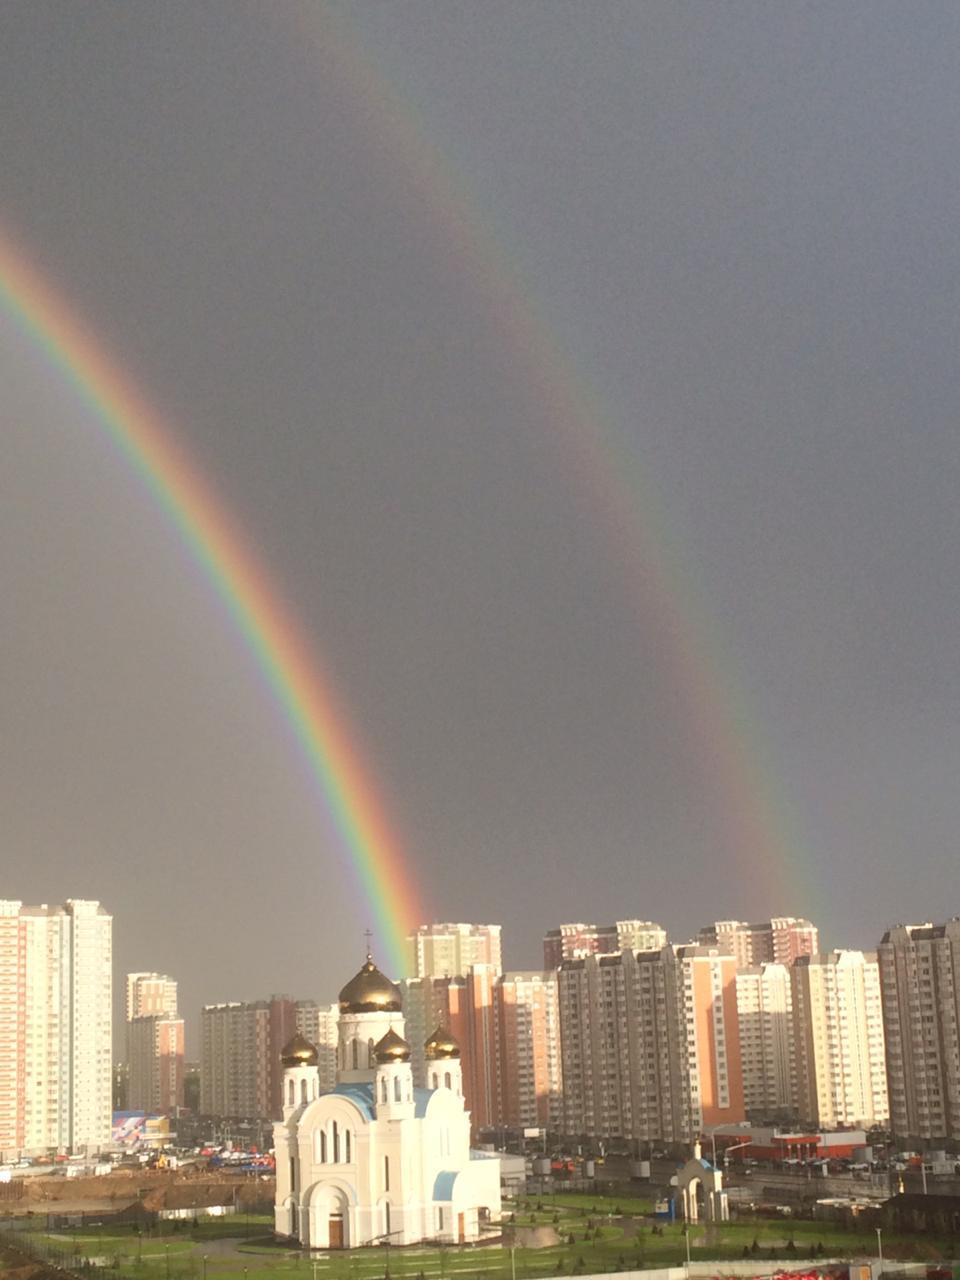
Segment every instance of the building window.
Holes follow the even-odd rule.
[[[381,1101],[385,1104],[388,1100],[388,1083],[385,1077],[381,1082]]]
[[[320,1163],[326,1164],[327,1160],[327,1136],[325,1131],[320,1131]]]
[[[389,1156],[384,1156],[384,1187],[385,1191],[390,1191],[390,1163]]]
[[[444,1084],[447,1089],[451,1088],[451,1073],[447,1071],[444,1075]]]
[[[308,1100],[308,1091],[306,1078],[301,1081],[301,1102],[306,1104]]]
[[[291,1079],[288,1084],[288,1104],[293,1107],[295,1100],[295,1085],[293,1080]]]
[[[352,1068],[356,1070],[358,1067],[358,1042],[355,1038],[352,1042]]]
[[[332,1163],[339,1163],[340,1157],[339,1131],[337,1121],[332,1121]]]
[[[401,1080],[399,1076],[394,1077],[394,1100],[399,1103],[402,1099],[401,1087]]]
[[[351,1130],[345,1130],[344,1135],[344,1144],[345,1154],[344,1158],[346,1163],[351,1163]]]

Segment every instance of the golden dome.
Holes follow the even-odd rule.
[[[428,1060],[447,1059],[456,1059],[461,1057],[460,1047],[456,1039],[448,1029],[441,1026],[437,1028],[425,1045],[425,1055]]]
[[[340,1010],[344,1013],[379,1012],[399,1012],[401,1008],[401,998],[399,988],[386,977],[376,966],[368,953],[366,961],[360,970],[341,991],[339,997]]]
[[[374,1047],[374,1053],[378,1063],[383,1064],[410,1062],[411,1052],[410,1045],[398,1034],[391,1028]]]
[[[281,1048],[281,1064],[285,1067],[314,1066],[318,1065],[318,1052],[314,1045],[298,1032]]]

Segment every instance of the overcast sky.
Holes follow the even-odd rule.
[[[0,225],[17,239],[160,413],[233,514],[330,672],[430,917],[502,922],[508,967],[536,966],[543,931],[568,919],[654,918],[680,941],[710,919],[809,913],[827,945],[873,946],[890,922],[955,915],[960,818],[958,690],[960,423],[957,248],[960,12],[954,5],[398,0],[352,4],[35,0],[2,10]],[[3,457],[0,473],[2,896],[34,901],[97,896],[114,912],[117,971],[161,968],[179,977],[186,1013],[207,1001],[288,993],[329,999],[358,963],[371,908],[355,895],[331,823],[254,662],[165,517],[70,388],[7,313],[0,315]]]

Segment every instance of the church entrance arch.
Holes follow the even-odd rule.
[[[316,1183],[309,1193],[305,1214],[304,1230],[301,1234],[301,1242],[311,1249],[338,1249],[351,1247],[351,1229],[350,1216],[351,1198],[344,1186],[332,1181]]]

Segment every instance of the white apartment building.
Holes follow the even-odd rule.
[[[749,1118],[769,1119],[787,1115],[795,1111],[795,1048],[792,1015],[792,991],[789,969],[783,964],[771,963],[737,969],[736,988],[745,1110]]]
[[[439,978],[465,976],[475,966],[484,965],[491,966],[498,975],[502,971],[501,926],[489,924],[483,925],[464,923],[435,923],[421,926],[407,940],[408,968],[411,977]]]
[[[955,1139],[960,1137],[960,917],[941,924],[898,925],[886,932],[878,949],[886,1042],[887,1068],[892,1132],[899,1137],[914,1139]]]
[[[335,1003],[322,1005],[310,1000],[296,1001],[296,1027],[298,1032],[316,1048],[320,1092],[332,1091],[336,1082],[339,1006]]]
[[[20,901],[0,900],[0,1091],[0,1152],[6,1160],[19,1153],[41,1154],[50,1151],[92,1152],[108,1144],[111,1138],[112,1036],[112,917],[97,901],[69,900],[62,906],[24,906]]]
[[[791,970],[796,1055],[797,1104],[801,1121],[825,1128],[885,1125],[889,1119],[879,967],[876,955],[845,949],[797,959]]]

